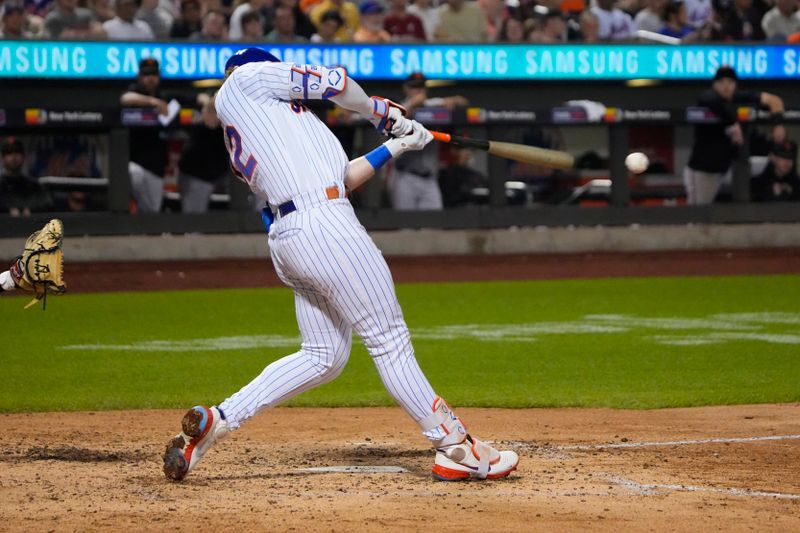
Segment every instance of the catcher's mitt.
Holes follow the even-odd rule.
[[[17,286],[21,288],[35,293],[34,298],[24,309],[28,308],[43,299],[44,310],[48,291],[59,294],[65,292],[66,286],[63,280],[63,253],[61,248],[63,236],[63,223],[57,219],[53,219],[40,230],[34,233],[27,239],[23,253],[11,266],[10,273]]]

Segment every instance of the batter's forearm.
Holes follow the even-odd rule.
[[[360,86],[357,82],[348,76],[345,90],[336,95],[329,98],[331,101],[344,108],[358,113],[367,116],[372,114],[374,107],[372,100]]]
[[[392,138],[382,144],[375,149],[361,157],[351,161],[344,183],[349,190],[356,189],[374,175],[375,171],[387,163],[390,159],[395,158],[410,150],[421,150],[433,139],[432,135],[420,124],[412,120],[412,126],[410,134],[401,138]]]
[[[362,185],[372,177],[375,173],[375,168],[367,160],[365,156],[362,156],[351,161],[350,160],[348,172],[344,180],[344,183],[347,189],[351,191],[356,189]]]
[[[344,182],[348,190],[355,190],[374,175],[376,171],[394,157],[401,155],[408,147],[396,139],[391,139],[363,156],[351,161],[347,176],[346,175]]]

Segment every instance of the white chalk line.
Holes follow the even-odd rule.
[[[688,440],[644,442],[633,442],[598,444],[588,444],[544,446],[535,443],[519,441],[485,441],[494,446],[505,446],[520,449],[525,449],[549,451],[583,451],[607,449],[617,449],[651,447],[659,447],[685,445],[697,445],[719,443],[741,443],[767,441],[794,440],[800,439],[800,434],[792,434],[790,435],[762,436],[727,438],[715,438]]]
[[[300,472],[315,473],[352,473],[356,474],[377,473],[406,473],[409,471],[401,466],[389,466],[377,465],[373,466],[367,465],[346,465],[342,466],[311,467],[299,469]]]
[[[610,449],[618,449],[648,447],[658,447],[684,445],[695,445],[717,443],[741,443],[767,441],[792,440],[800,439],[800,434],[794,434],[790,435],[761,436],[730,438],[714,438],[690,440],[665,441],[651,442],[631,442],[607,444],[589,445],[575,445],[557,446],[557,450],[587,450]]]
[[[765,325],[781,325],[785,328],[800,324],[800,313],[748,313],[718,314],[708,317],[642,317],[619,314],[589,314],[576,321],[490,324],[455,324],[412,329],[412,337],[416,340],[443,340],[466,339],[487,342],[531,343],[546,335],[618,334],[639,330],[658,330],[665,334],[643,335],[644,340],[664,345],[688,346],[724,343],[734,341],[750,341],[780,344],[800,345],[800,335],[794,331],[774,332],[764,331]],[[213,351],[290,347],[298,345],[300,340],[296,335],[246,335],[174,340],[167,339],[140,341],[127,344],[86,343],[61,346],[62,350],[90,351],[184,352]]]
[[[742,497],[763,497],[781,499],[800,500],[800,494],[787,493],[737,488],[725,488],[676,484],[651,484],[641,483],[625,478],[617,476],[607,476],[608,481],[628,489],[640,495],[651,495],[660,490],[665,490],[687,492],[699,492],[716,493]]]

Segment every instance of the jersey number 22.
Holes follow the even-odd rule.
[[[248,183],[251,181],[257,162],[251,154],[248,158],[246,162],[242,162],[242,147],[241,136],[234,126],[227,126],[224,131],[228,141],[228,148],[230,152],[231,160],[231,164],[234,172],[239,177]]]

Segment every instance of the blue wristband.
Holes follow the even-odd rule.
[[[382,144],[378,147],[364,156],[374,169],[377,170],[392,158],[392,154],[386,146]]]

